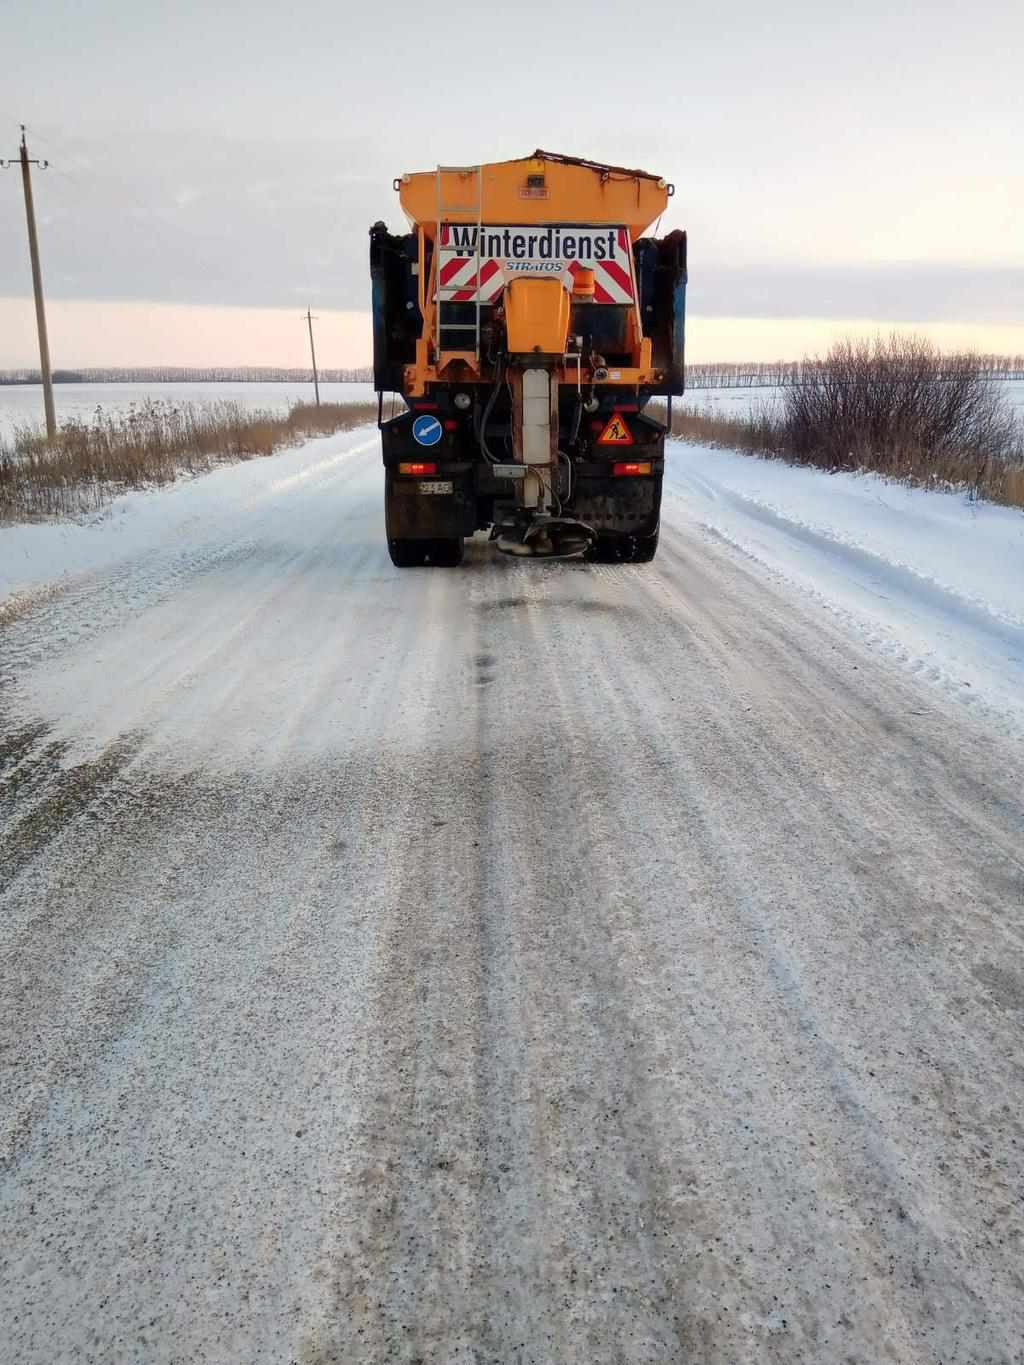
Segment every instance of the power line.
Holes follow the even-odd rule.
[[[47,439],[52,442],[56,436],[56,424],[48,339],[31,180],[31,166],[35,165],[43,169],[48,167],[49,161],[29,158],[25,133],[25,125],[22,124],[18,162],[21,166],[28,234],[40,355],[40,365],[43,388]],[[0,168],[9,168],[15,164],[14,158],[0,161]]]

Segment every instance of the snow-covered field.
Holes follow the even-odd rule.
[[[694,388],[689,390],[682,401],[699,409],[710,408],[716,415],[731,416],[743,416],[759,407],[769,406],[777,402],[783,391],[774,385],[755,388]],[[1024,381],[995,381],[1011,407],[1024,419]]]
[[[752,1365],[1019,1362],[1024,1326],[1021,848],[1024,835],[1024,515],[673,443],[658,558],[651,565],[547,564],[504,558],[476,539],[460,569],[395,570],[385,552],[379,434],[370,426],[122,500],[90,524],[0,528],[0,613],[0,1293],[4,1365],[66,1362],[520,1362],[524,1365]]]
[[[181,403],[212,403],[227,401],[241,404],[248,408],[284,413],[297,401],[314,402],[313,384],[280,383],[182,383],[161,384],[58,384],[53,387],[58,422],[74,419],[88,422],[100,406],[106,413],[121,413],[148,400]],[[0,385],[0,439],[16,425],[43,423],[43,404],[41,387],[27,385]],[[319,386],[323,402],[359,402],[375,400],[376,396],[371,383],[324,383]]]
[[[707,533],[731,546],[771,576],[829,611],[877,650],[972,706],[990,706],[1024,726],[1024,512],[970,501],[961,494],[912,489],[874,476],[836,475],[676,441],[670,446],[667,495]]]
[[[149,399],[160,401],[206,403],[228,400],[253,408],[285,412],[295,401],[313,401],[313,390],[310,384],[274,383],[223,383],[127,384],[60,384],[54,390],[58,422],[70,419],[90,420],[98,406],[108,413],[120,413]],[[776,401],[781,390],[770,386],[759,388],[735,388],[691,389],[681,401],[702,408],[709,407],[728,416],[740,416]],[[42,422],[42,395],[39,386],[0,386],[0,439],[16,425]],[[357,402],[374,400],[376,395],[370,383],[326,383],[321,385],[322,401]],[[1013,406],[1024,416],[1024,382],[1010,382],[1000,385]]]

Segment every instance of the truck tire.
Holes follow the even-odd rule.
[[[429,544],[429,555],[432,564],[437,567],[457,567],[463,563],[465,548],[464,539],[433,539]]]
[[[431,542],[423,540],[388,538],[388,545],[389,556],[393,565],[400,568],[421,567],[426,561],[428,549]]]

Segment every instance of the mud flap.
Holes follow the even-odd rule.
[[[465,528],[470,510],[465,493],[458,481],[399,477],[389,471],[386,476],[385,503],[386,532],[390,540],[460,540],[468,533]],[[452,490],[446,492],[445,483]]]

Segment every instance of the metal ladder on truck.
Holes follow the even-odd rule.
[[[436,219],[435,252],[436,307],[434,312],[435,328],[435,354],[441,356],[441,332],[471,332],[473,336],[473,350],[477,371],[480,366],[481,299],[480,283],[483,186],[482,166],[438,166],[436,172]],[[472,280],[476,293],[474,322],[442,322],[442,310],[452,305],[454,295],[469,286],[466,282],[458,285],[442,285],[441,280],[441,252],[442,226],[447,221],[446,214],[474,214],[476,223],[474,274]],[[475,176],[476,201],[468,204],[444,202],[444,175],[456,175],[465,180]]]

